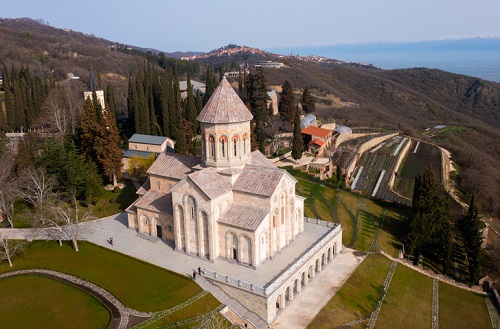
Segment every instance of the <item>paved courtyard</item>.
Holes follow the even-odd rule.
[[[308,287],[295,298],[290,305],[285,308],[271,325],[270,328],[275,329],[301,329],[306,327],[333,296],[354,271],[364,258],[364,256],[356,256],[353,249],[345,248],[341,254],[337,255],[332,264],[329,264],[324,271],[322,271]]]
[[[127,213],[122,213],[92,222],[92,233],[85,234],[82,238],[97,244],[171,270],[181,274],[190,275],[197,267],[205,268],[218,273],[259,286],[264,287],[271,283],[276,277],[305,252],[317,241],[328,232],[329,228],[321,225],[306,223],[304,231],[295,241],[271,261],[268,261],[258,267],[258,272],[254,269],[239,265],[223,260],[208,261],[179,252],[174,251],[173,244],[167,244],[158,239],[140,234],[133,230],[127,228]],[[113,236],[113,246],[109,245],[108,239]]]

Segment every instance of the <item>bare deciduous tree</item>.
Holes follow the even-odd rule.
[[[3,184],[2,188],[0,191],[0,221],[6,220],[11,228],[14,228],[13,218],[14,214],[14,204],[16,199],[18,195],[18,191],[13,180],[7,184]]]
[[[43,225],[45,222],[44,212],[47,201],[50,197],[55,195],[54,190],[56,186],[56,179],[48,174],[42,169],[27,168],[21,175],[21,181],[20,185],[21,189],[21,196],[35,208],[36,214],[36,221],[40,221]]]
[[[82,215],[76,198],[72,198],[75,205],[74,209],[68,204],[61,206],[55,206],[51,207],[52,217],[47,219],[47,223],[51,228],[52,233],[61,240],[71,240],[75,251],[79,251],[78,244],[78,240],[82,234],[90,231],[92,227],[88,224],[83,226],[83,224],[97,218],[92,215],[92,209],[89,207],[87,211]]]
[[[56,132],[60,139],[68,132],[75,133],[79,118],[79,103],[75,96],[75,91],[71,86],[71,80],[64,83],[66,86],[52,90],[50,94],[45,101],[42,108],[42,112],[37,121],[37,125],[45,127],[52,131]]]
[[[0,261],[4,260],[8,260],[9,266],[13,266],[11,258],[16,254],[22,251],[24,246],[24,243],[20,241],[16,241],[7,239],[2,237],[0,237]]]

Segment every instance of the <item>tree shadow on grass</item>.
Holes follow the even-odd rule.
[[[123,211],[135,201],[138,197],[133,182],[130,180],[125,180],[125,185],[124,189],[120,190],[120,193],[117,198],[115,202],[119,204],[119,209]]]

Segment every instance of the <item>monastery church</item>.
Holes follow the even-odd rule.
[[[250,152],[251,121],[253,116],[224,77],[210,99],[197,118],[201,126],[202,158],[165,152],[159,155],[147,172],[148,180],[137,192],[139,199],[127,209],[129,227],[145,234],[172,241],[178,251],[209,260],[223,259],[256,269],[267,260],[271,259],[292,242],[304,231],[304,198],[295,194],[296,180],[286,171],[275,166],[259,151]]]

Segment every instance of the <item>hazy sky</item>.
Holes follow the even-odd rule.
[[[279,47],[332,45],[342,43],[388,42],[415,41],[482,36],[500,36],[500,0],[287,0],[249,1],[227,0],[98,0],[17,0],[13,1],[1,0],[0,17],[9,18],[28,17],[48,21],[52,26],[72,29],[122,43],[168,51],[207,51],[232,43],[257,47],[262,49]]]

